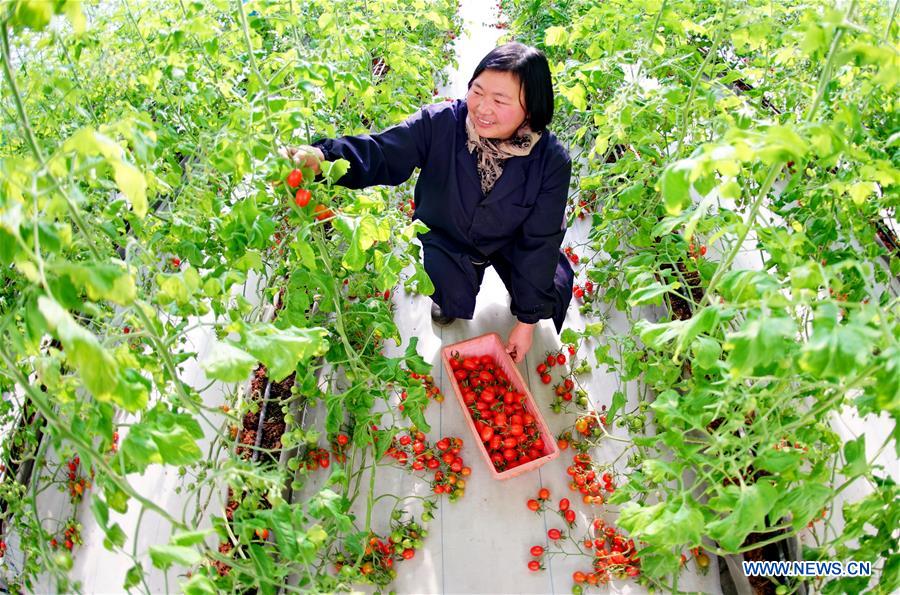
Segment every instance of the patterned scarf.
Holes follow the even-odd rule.
[[[479,136],[469,114],[466,119],[467,141],[467,148],[470,153],[475,153],[477,160],[477,169],[480,179],[482,192],[486,195],[490,192],[502,173],[507,159],[511,157],[528,155],[541,137],[541,133],[531,131],[527,124],[523,125],[512,138],[504,140],[500,139],[488,139]]]

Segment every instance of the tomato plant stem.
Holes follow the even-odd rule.
[[[668,0],[663,0],[649,33],[647,42],[649,47],[653,48],[652,47],[658,29],[662,14],[663,14],[668,4]]]
[[[721,40],[723,31],[725,28],[725,18],[727,14],[728,2],[722,4],[721,11],[722,15],[719,20],[715,35],[711,44],[700,66],[694,74],[692,78],[687,98],[684,104],[682,115],[681,129],[675,151],[674,152],[675,159],[679,159],[684,147],[684,141],[687,135],[687,126],[690,119],[691,106],[695,95],[698,83],[711,59],[716,53]]]

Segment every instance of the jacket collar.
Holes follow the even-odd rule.
[[[488,204],[498,201],[519,189],[525,180],[525,173],[531,160],[536,159],[538,154],[543,147],[536,147],[529,155],[509,158],[505,163],[504,170],[492,189],[483,200],[481,204]],[[458,100],[457,109],[457,162],[474,184],[476,188],[480,189],[480,180],[474,155],[467,150],[467,136],[465,122],[468,111],[465,100]]]

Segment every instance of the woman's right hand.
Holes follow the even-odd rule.
[[[302,145],[297,147],[284,147],[278,151],[279,155],[288,159],[297,165],[311,168],[316,175],[321,174],[321,169],[320,165],[325,159],[323,152],[317,147],[306,145]]]

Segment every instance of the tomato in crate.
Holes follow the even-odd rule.
[[[560,451],[518,369],[506,351],[498,334],[490,333],[450,345],[442,349],[442,359],[453,389],[467,422],[495,479],[507,479],[537,468],[558,456]]]

